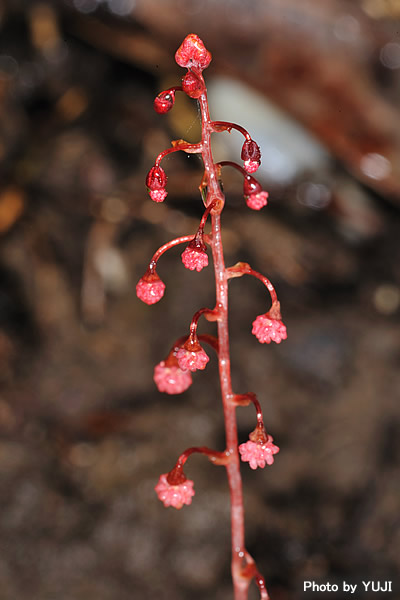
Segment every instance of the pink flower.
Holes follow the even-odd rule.
[[[193,372],[197,370],[204,370],[209,360],[208,356],[199,343],[193,345],[189,345],[189,349],[186,344],[180,348],[176,355],[180,369],[191,371]]]
[[[245,197],[246,203],[248,207],[254,210],[259,210],[263,207],[267,205],[267,199],[269,195],[267,191],[263,191],[256,193]]]
[[[179,366],[167,366],[165,361],[161,361],[154,369],[154,380],[159,391],[169,394],[178,394],[182,393],[188,389],[192,383],[192,377],[189,371],[182,370]]]
[[[278,343],[287,338],[287,332],[286,327],[281,320],[272,318],[271,319],[268,312],[266,314],[257,316],[253,324],[252,332],[261,343],[269,343],[272,341]]]
[[[185,68],[195,67],[201,71],[206,68],[207,68],[211,61],[211,53],[206,49],[202,40],[195,34],[188,34],[176,52],[175,59],[178,65]]]
[[[149,194],[152,200],[156,202],[162,202],[167,195],[165,188],[167,181],[167,177],[162,167],[158,166],[153,166],[147,175],[146,180],[146,185],[148,189]]]
[[[191,270],[197,270],[198,272],[208,265],[208,257],[205,251],[196,247],[194,247],[189,244],[181,255],[183,264],[187,268]]]
[[[257,443],[249,440],[239,446],[239,451],[241,455],[241,460],[244,462],[249,462],[249,464],[252,469],[256,469],[257,467],[264,468],[266,464],[272,465],[274,461],[273,455],[279,452],[279,447],[273,444],[273,438],[269,434],[267,437],[267,441],[263,443]]]
[[[156,273],[148,273],[143,276],[139,281],[136,286],[136,291],[137,297],[145,303],[151,305],[156,303],[163,297],[165,289],[165,285]]]
[[[177,509],[181,509],[184,504],[190,505],[195,492],[193,488],[194,482],[187,479],[183,482],[177,485],[173,485],[169,484],[167,478],[168,474],[161,474],[158,484],[154,487],[158,497],[166,507],[172,506]]]

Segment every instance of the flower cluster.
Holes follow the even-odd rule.
[[[252,332],[261,343],[279,343],[287,337],[286,328],[282,321],[278,299],[273,285],[266,277],[252,269],[248,263],[240,262],[226,269],[220,229],[220,216],[225,204],[225,197],[219,183],[222,167],[229,166],[239,171],[243,177],[243,195],[249,209],[259,210],[268,204],[268,194],[253,176],[261,164],[261,149],[242,126],[227,122],[210,120],[203,71],[211,62],[211,55],[197,35],[189,34],[174,55],[178,65],[186,69],[181,86],[172,87],[158,94],[154,101],[154,110],[161,115],[167,113],[174,105],[176,92],[181,91],[191,98],[198,100],[202,118],[202,140],[198,143],[192,144],[183,140],[173,140],[171,146],[158,155],[146,178],[146,186],[153,202],[163,202],[167,195],[167,176],[160,164],[165,156],[178,151],[201,155],[205,168],[204,175],[199,187],[204,205],[204,211],[195,235],[191,234],[174,239],[160,247],[153,256],[146,271],[137,284],[136,293],[140,300],[149,305],[158,302],[164,295],[165,285],[156,272],[158,261],[165,251],[185,243],[181,256],[183,265],[189,270],[199,272],[208,265],[207,245],[213,258],[216,284],[216,303],[214,308],[200,308],[194,315],[190,324],[188,337],[179,337],[166,358],[157,364],[154,370],[154,381],[159,391],[168,394],[182,394],[192,385],[192,372],[204,370],[210,359],[200,342],[207,344],[214,350],[218,358],[227,439],[237,439],[235,408],[253,403],[256,410],[257,425],[247,441],[234,450],[230,447],[221,453],[202,446],[189,448],[181,455],[172,471],[161,475],[155,489],[158,497],[166,507],[171,506],[178,509],[191,504],[194,494],[193,481],[187,479],[183,472],[183,465],[193,452],[200,452],[215,464],[226,466],[231,489],[232,501],[240,518],[232,519],[233,536],[239,540],[243,535],[237,524],[243,522],[243,503],[238,456],[253,469],[273,464],[275,455],[280,451],[265,430],[261,405],[254,394],[233,394],[231,381],[228,323],[228,278],[251,274],[263,283],[270,295],[271,307],[267,313],[257,316],[253,323]],[[237,130],[244,138],[241,154],[243,166],[230,161],[215,162],[212,154],[211,133]],[[255,570],[254,563],[233,553],[232,573],[240,574],[240,583],[235,582],[235,596],[245,597],[239,589],[245,589],[246,579],[254,579],[260,590],[262,600],[268,598],[263,577]],[[218,323],[218,337],[197,333],[200,317]],[[204,232],[209,219],[211,223],[211,233]],[[243,547],[245,555],[244,540],[237,545]]]

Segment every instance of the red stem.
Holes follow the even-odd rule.
[[[175,152],[180,151],[184,151],[187,153],[192,154],[201,153],[202,149],[202,143],[197,144],[193,144],[186,142],[183,140],[177,140],[171,144],[173,144],[171,148],[168,148],[159,154],[156,159],[154,166],[158,166],[163,158],[169,154]]]
[[[230,122],[218,121],[214,121],[210,123],[213,131],[218,132],[226,131],[230,132],[233,128],[234,129],[242,133],[246,140],[251,141],[252,139],[250,135],[245,128],[239,125]]]
[[[155,270],[156,266],[158,260],[165,252],[173,247],[183,243],[192,241],[195,235],[187,235],[183,236],[174,239],[168,242],[162,246],[154,253],[149,265],[148,269],[152,274]]]
[[[244,275],[250,275],[260,280],[265,286],[268,290],[270,294],[272,305],[276,305],[279,304],[276,292],[274,287],[270,280],[262,274],[252,269],[248,263],[240,262],[235,265],[226,269],[228,279],[236,277],[240,277]]]
[[[219,315],[218,324],[218,333],[219,351],[218,356],[220,381],[225,424],[226,452],[232,457],[226,467],[230,491],[231,511],[232,557],[231,567],[235,600],[247,600],[249,583],[251,579],[243,577],[242,570],[244,564],[245,554],[244,523],[244,511],[242,485],[239,460],[237,427],[231,380],[228,322],[228,282],[226,274],[221,236],[220,214],[224,205],[225,199],[218,182],[218,175],[217,168],[213,161],[211,149],[211,134],[215,129],[215,125],[210,120],[206,90],[204,86],[204,91],[199,98],[199,102],[202,116],[202,156],[207,177],[207,188],[206,207],[215,199],[217,208],[211,211],[212,233],[212,239],[211,244],[214,264],[216,287],[216,309]]]

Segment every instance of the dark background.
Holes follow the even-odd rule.
[[[194,157],[174,155],[163,163],[168,175],[168,198],[162,206],[151,203],[143,183],[156,155],[176,138],[197,139],[199,124],[196,103],[179,99],[169,116],[158,116],[152,109],[153,96],[169,85],[178,85],[183,71],[174,63],[173,54],[187,33],[197,32],[214,55],[206,75],[215,104],[214,117],[223,120],[232,99],[257,90],[258,96],[245,95],[235,120],[245,126],[250,114],[260,126],[251,130],[264,154],[262,183],[270,193],[270,206],[256,214],[243,204],[240,176],[227,171],[223,174],[227,203],[223,218],[227,266],[243,259],[271,278],[278,291],[289,338],[279,346],[261,346],[251,334],[251,322],[268,308],[263,286],[247,277],[230,283],[233,384],[236,392],[255,391],[263,405],[267,427],[281,450],[272,467],[254,472],[243,464],[248,548],[266,577],[272,600],[299,600],[319,597],[302,591],[304,579],[331,583],[395,580],[399,571],[400,541],[399,512],[400,212],[400,3],[396,1],[184,0],[80,0],[52,2],[0,1],[0,385],[0,600],[232,599],[230,575],[229,501],[224,470],[193,456],[186,473],[196,484],[193,505],[178,511],[164,509],[152,491],[160,473],[168,471],[185,447],[204,444],[221,450],[225,445],[215,358],[184,395],[174,397],[158,393],[152,380],[154,365],[164,358],[175,338],[185,334],[193,312],[215,302],[211,267],[198,274],[183,269],[178,249],[164,255],[158,271],[168,287],[163,301],[151,308],[137,301],[134,288],[154,250],[170,238],[195,232],[202,211],[198,190],[202,164]],[[240,440],[245,441],[255,422],[252,408],[238,410]],[[239,159],[240,138],[231,134],[238,147],[216,146],[217,159]],[[354,594],[358,598],[400,598],[397,583],[392,594]],[[229,78],[241,90],[222,95],[221,86]],[[340,592],[320,597],[349,598]],[[213,324],[202,325],[202,331],[214,332]]]

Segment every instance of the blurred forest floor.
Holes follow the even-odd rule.
[[[267,426],[281,450],[272,468],[254,472],[243,466],[248,547],[266,578],[272,600],[318,598],[302,592],[304,580],[360,583],[367,580],[394,580],[393,600],[399,600],[400,385],[400,3],[392,0],[327,1],[257,0],[112,0],[0,1],[0,483],[0,600],[194,600],[231,598],[228,490],[224,472],[195,457],[186,472],[196,482],[194,504],[179,511],[165,510],[154,495],[154,484],[187,446],[225,447],[215,360],[182,397],[159,394],[152,380],[154,365],[164,358],[175,338],[185,334],[193,312],[214,302],[212,271],[191,274],[182,267],[178,249],[164,256],[158,271],[168,287],[163,301],[149,308],[136,299],[135,286],[154,250],[173,237],[194,232],[202,212],[198,188],[203,170],[195,158],[177,155],[165,162],[169,195],[164,205],[151,204],[143,183],[156,155],[178,137],[196,139],[199,123],[195,104],[180,98],[170,115],[162,117],[152,111],[153,96],[169,85],[178,85],[181,72],[172,57],[186,33],[198,32],[214,55],[208,75],[213,116],[224,121],[232,96],[243,98],[237,123],[257,113],[263,156],[262,184],[270,191],[270,205],[258,214],[248,210],[241,196],[242,183],[236,173],[223,173],[227,204],[223,219],[227,265],[243,259],[272,279],[278,291],[289,336],[279,347],[262,347],[251,334],[251,321],[266,310],[264,291],[253,280],[232,281],[230,298],[233,379],[235,392],[256,391],[264,408]],[[238,410],[241,442],[254,426],[252,409]],[[215,151],[228,160],[240,158],[226,133]],[[359,593],[358,600],[374,598],[376,594]]]

